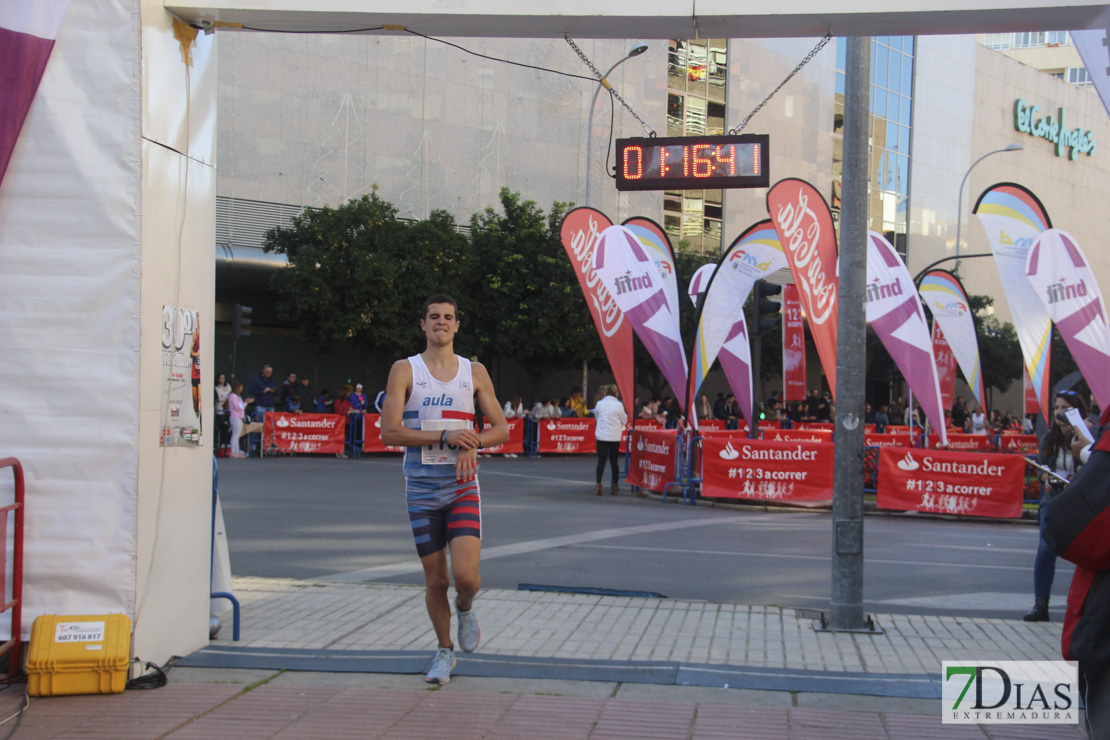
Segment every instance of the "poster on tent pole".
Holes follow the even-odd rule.
[[[767,209],[780,239],[794,282],[798,289],[805,317],[818,352],[819,359],[835,398],[836,372],[838,275],[837,271],[838,251],[831,212],[819,191],[806,181],[790,178],[776,183],[767,194]]]
[[[1047,422],[1052,403],[1050,383],[1051,319],[1026,275],[1027,256],[1035,241],[1052,223],[1038,198],[1024,187],[1011,183],[998,183],[984,191],[972,210],[983,226],[989,241],[1022,351],[1024,364],[1036,391],[1041,412]]]
[[[782,301],[784,402],[797,402],[804,401],[806,396],[806,354],[803,319],[803,313],[796,286],[791,283],[783,286]]]
[[[198,447],[201,443],[201,361],[198,311],[163,305],[161,326],[162,356],[161,416],[162,424],[160,445],[167,447]]]
[[[1057,327],[1078,367],[1101,408],[1106,408],[1110,401],[1110,338],[1104,302],[1094,274],[1077,241],[1068,233],[1059,229],[1048,229],[1037,239],[1028,255],[1026,273],[1046,310]]]

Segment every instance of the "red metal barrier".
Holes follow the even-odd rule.
[[[23,560],[24,512],[24,478],[21,463],[15,458],[0,458],[0,468],[11,467],[14,479],[14,503],[0,508],[0,600],[5,593],[7,517],[8,512],[14,512],[12,599],[0,606],[0,612],[12,610],[10,639],[0,647],[0,656],[9,655],[9,678],[22,673],[21,654]]]

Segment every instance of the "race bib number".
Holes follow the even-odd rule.
[[[435,444],[422,446],[421,463],[425,465],[454,465],[456,461],[461,448],[457,446],[448,444],[438,440]],[[434,420],[422,420],[420,429],[437,431],[463,429],[470,428],[471,422],[460,419],[438,419]]]

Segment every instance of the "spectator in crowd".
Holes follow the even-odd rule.
[[[657,403],[650,400],[648,400],[639,407],[638,416],[639,419],[655,419],[656,413]]]
[[[227,381],[225,373],[218,373],[214,387],[214,407],[216,439],[215,444],[216,450],[220,450],[229,441],[230,435],[228,400],[231,390],[231,386]]]
[[[288,409],[288,398],[296,393],[297,383],[297,374],[291,371],[283,382],[279,390],[279,405]]]
[[[1104,431],[1110,420],[1110,411],[1104,410],[1099,420],[1101,432],[1093,446],[1082,452],[1088,459],[1070,485],[1044,505],[1044,538],[1056,554],[1075,564],[1063,626],[1062,653],[1065,660],[1077,660],[1080,682],[1079,693],[1084,697],[1088,738],[1110,738],[1110,514],[1110,436]]]
[[[1035,424],[1036,414],[1026,414],[1022,423],[1022,432],[1025,434],[1031,434],[1035,433]]]
[[[871,404],[865,402],[865,424],[875,424],[876,415],[872,408]]]
[[[830,391],[825,391],[822,395],[822,403],[818,406],[817,417],[817,421],[823,423],[828,423],[833,420],[832,397]]]
[[[875,415],[875,422],[876,433],[886,433],[889,422],[888,409],[890,408],[886,405],[882,405],[879,410]]]
[[[243,384],[237,380],[232,386],[228,399],[229,419],[231,428],[230,451],[229,456],[238,458],[247,457],[240,449],[240,439],[243,429],[246,405],[254,401],[253,397],[249,396],[242,398]]]
[[[554,419],[562,418],[562,408],[559,403],[559,400],[555,397],[551,397],[546,401],[544,408],[544,414],[543,418]]]
[[[809,396],[805,400],[805,405],[806,417],[803,421],[811,422],[817,420],[817,410],[821,401],[818,389],[811,389]]]
[[[316,406],[316,399],[310,388],[310,377],[301,377],[296,388],[295,393],[299,400],[300,410],[304,412],[313,412]]]
[[[619,476],[618,460],[620,440],[628,420],[624,405],[619,399],[617,385],[602,386],[605,396],[596,404],[594,412],[596,419],[595,434],[597,457],[595,494],[599,496],[603,494],[602,479],[607,459],[611,468],[611,495],[617,495],[619,488],[618,482]]]
[[[768,400],[766,405],[763,419],[767,421],[781,421],[782,416],[781,405],[780,401],[777,395],[773,394]]]
[[[891,405],[889,413],[890,417],[900,421],[904,419],[905,410],[906,406],[904,397],[898,396],[895,403]]]
[[[1034,608],[1023,617],[1024,621],[1049,621],[1048,607],[1055,570],[1056,555],[1050,548],[1044,537],[1043,506],[1073,478],[1082,465],[1081,448],[1072,449],[1073,442],[1083,436],[1072,427],[1065,415],[1069,409],[1076,408],[1084,418],[1087,413],[1086,404],[1075,391],[1063,391],[1055,397],[1053,422],[1040,442],[1038,460],[1041,465],[1053,471],[1055,476],[1042,472],[1039,476],[1042,486],[1040,526],[1041,531],[1034,563]]]
[[[719,392],[713,407],[713,418],[717,420],[725,421],[727,414],[727,404],[724,392]]]
[[[315,409],[317,413],[333,413],[334,401],[331,397],[329,389],[323,388],[316,398]]]
[[[285,412],[292,413],[298,414],[302,413],[301,408],[301,404],[299,396],[294,392],[288,393],[285,398]]]
[[[232,390],[231,386],[227,381],[226,373],[219,373],[216,378],[216,382],[214,388],[214,409],[216,413],[225,412],[229,411],[227,403],[228,398]]]
[[[667,396],[662,399],[657,411],[656,419],[659,424],[668,429],[677,427],[678,410],[671,396]]]
[[[730,393],[726,395],[726,416],[725,421],[727,430],[735,430],[739,428],[739,423],[741,414],[738,402],[734,394]]]
[[[344,416],[348,416],[350,411],[350,403],[349,398],[354,389],[349,383],[343,385],[337,394],[333,405],[334,413]]]
[[[367,398],[363,392],[363,385],[357,382],[353,392],[349,394],[348,399],[349,406],[348,415],[353,416],[360,416],[366,414],[368,407],[368,402]]]
[[[582,388],[577,386],[572,389],[569,399],[569,405],[576,417],[583,418],[589,414],[586,402],[583,397]]]
[[[698,420],[713,419],[713,410],[707,394],[701,393],[698,397],[695,406]]]
[[[278,388],[272,379],[273,370],[269,364],[263,366],[261,372],[251,380],[247,391],[249,396],[253,398],[255,403],[254,417],[257,421],[262,421],[265,413],[275,411],[275,392]]]
[[[527,414],[524,408],[522,397],[518,396],[506,401],[503,411],[506,418],[524,418]]]
[[[961,396],[957,396],[951,408],[950,415],[950,422],[952,426],[962,430],[967,416],[965,408],[964,400]]]
[[[987,428],[987,419],[986,415],[979,406],[976,406],[974,411],[970,417],[970,425],[971,423],[970,433],[975,434],[984,435],[988,433]]]
[[[545,405],[545,403],[542,399],[536,401],[532,407],[530,412],[530,416],[534,419],[545,418],[542,416]]]

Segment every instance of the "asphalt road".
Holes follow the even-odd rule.
[[[485,587],[515,589],[521,584],[650,592],[673,598],[818,609],[828,608],[831,573],[831,514],[819,511],[766,512],[663,504],[630,496],[626,485],[619,496],[596,497],[593,492],[593,457],[483,459],[481,474],[483,525],[482,580]],[[399,457],[374,457],[357,460],[301,457],[236,460],[220,459],[220,492],[227,529],[232,570],[235,575],[420,584],[422,579],[405,510]],[[1032,606],[1032,564],[1038,538],[1035,526],[935,520],[912,516],[867,516],[865,523],[864,608],[870,613],[919,613],[1014,618]],[[1059,560],[1050,611],[1060,620],[1073,566]]]

